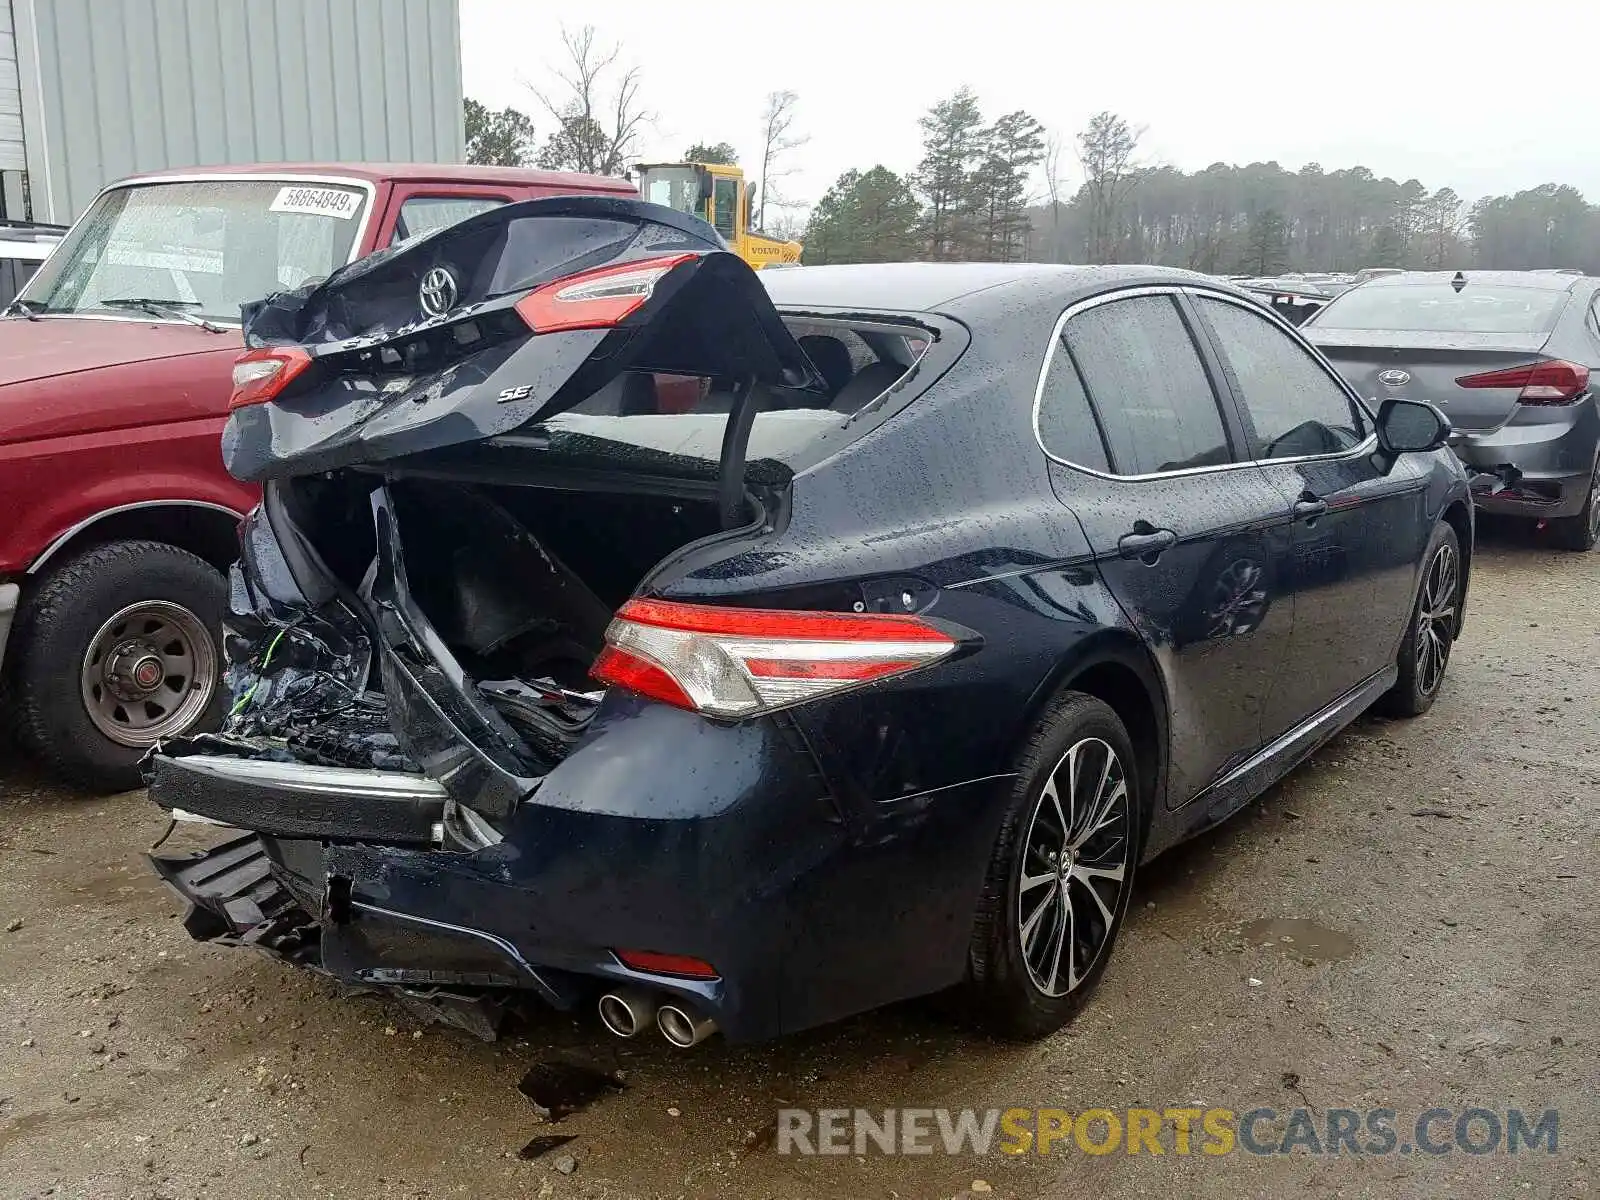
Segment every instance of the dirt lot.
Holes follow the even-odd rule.
[[[87,1197],[810,1197],[1065,1196],[1085,1189],[1105,1196],[1570,1196],[1600,1194],[1600,940],[1596,794],[1600,555],[1566,556],[1499,533],[1482,544],[1468,630],[1433,714],[1409,725],[1365,719],[1230,825],[1168,856],[1145,872],[1129,927],[1099,993],[1074,1025],[1041,1045],[1017,1048],[968,1037],[940,1003],[912,1004],[771,1045],[672,1053],[658,1039],[616,1042],[592,1018],[542,1017],[494,1047],[416,1021],[376,999],[336,999],[330,987],[252,954],[194,946],[140,855],[165,824],[139,793],[101,800],[67,794],[12,764],[0,777],[0,1195]],[[1429,1107],[1559,1110],[1558,1152],[1341,1157],[1087,1154],[804,1158],[776,1154],[772,1139],[777,1108],[1058,1106],[1072,1111],[1189,1105],[1250,1109],[1396,1108],[1400,1130]],[[529,1066],[558,1057],[620,1071],[626,1088],[549,1127],[516,1089]],[[576,1140],[532,1162],[516,1156],[530,1138],[557,1132]]]

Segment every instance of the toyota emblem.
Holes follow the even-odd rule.
[[[1391,389],[1397,389],[1406,385],[1411,379],[1410,373],[1400,369],[1388,369],[1379,373],[1377,377],[1379,382],[1385,387]]]
[[[419,300],[422,311],[429,317],[442,317],[455,307],[458,299],[458,288],[455,278],[447,268],[441,266],[430,269],[423,277],[419,291]]]

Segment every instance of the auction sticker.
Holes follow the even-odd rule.
[[[361,192],[346,189],[306,185],[289,185],[281,188],[269,208],[271,212],[332,216],[347,220],[355,217],[360,210],[363,197]]]

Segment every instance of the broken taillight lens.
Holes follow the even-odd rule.
[[[1557,405],[1573,403],[1588,390],[1589,367],[1562,360],[1550,360],[1544,362],[1460,377],[1455,380],[1457,386],[1470,389],[1519,388],[1518,403],[1528,405]]]
[[[662,702],[713,716],[729,718],[749,716],[868,683],[899,676],[941,660],[956,650],[959,641],[943,630],[915,616],[749,609],[649,600],[631,600],[622,607],[606,632],[606,645],[590,673],[601,682],[627,688]]]
[[[515,305],[517,311],[535,334],[613,327],[630,315],[648,300],[658,282],[675,267],[700,256],[691,252],[637,261],[604,267],[555,280],[532,291]]]
[[[230,410],[250,405],[271,401],[285,389],[289,383],[312,364],[309,355],[299,347],[289,346],[248,350],[236,359],[232,374],[233,389],[228,406]]]

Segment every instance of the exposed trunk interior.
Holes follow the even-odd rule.
[[[717,502],[631,493],[396,478],[387,482],[410,599],[459,665],[477,697],[510,726],[524,746],[529,774],[541,774],[559,762],[584,728],[599,698],[586,674],[601,649],[609,619],[655,565],[679,548],[721,530]],[[377,618],[371,597],[377,548],[371,493],[384,482],[378,475],[352,471],[295,480],[286,491],[290,515],[346,592]],[[381,691],[381,676],[370,684]]]

